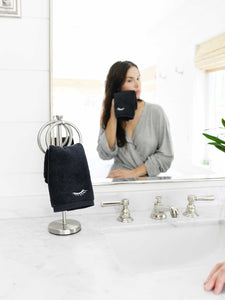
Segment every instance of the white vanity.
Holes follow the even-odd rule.
[[[212,268],[217,262],[225,260],[225,179],[204,180],[179,181],[148,182],[95,185],[95,206],[86,209],[68,212],[68,218],[79,220],[83,229],[77,234],[66,236],[58,236],[48,233],[47,227],[50,222],[60,217],[60,214],[54,214],[46,210],[49,205],[47,195],[43,201],[39,201],[39,212],[41,204],[44,212],[31,218],[21,215],[11,219],[1,219],[0,235],[1,239],[1,254],[0,258],[2,287],[0,291],[0,299],[9,300],[18,299],[47,300],[76,299],[83,300],[108,299],[152,299],[156,300],[169,299],[182,300],[223,299],[225,295],[216,296],[211,292],[204,292],[203,283]],[[160,195],[165,205],[177,207],[179,211],[178,218],[173,218],[166,212],[167,218],[163,220],[154,220],[150,216],[154,206],[155,197]],[[215,201],[196,202],[196,207],[199,217],[193,218],[186,217],[182,214],[188,203],[187,198],[188,194],[201,195],[214,195]],[[117,201],[124,198],[129,199],[129,209],[134,221],[130,223],[120,223],[117,219],[121,211],[121,206],[101,207],[101,202],[112,201]],[[29,210],[35,214],[35,201]]]

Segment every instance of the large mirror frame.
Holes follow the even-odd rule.
[[[156,66],[155,75],[157,78],[157,83],[159,87],[167,86],[170,79],[169,77],[172,69],[173,75],[177,79],[177,83],[171,83],[170,89],[174,89],[174,93],[177,92],[176,88],[177,84],[182,85],[184,89],[187,88],[183,79],[187,72],[193,72],[193,69],[188,68],[191,56],[193,67],[194,65],[194,49],[193,45],[197,45],[225,31],[225,21],[221,21],[223,17],[221,12],[225,6],[220,7],[222,0],[201,0],[192,4],[187,0],[174,1],[176,10],[168,8],[170,15],[167,15],[164,9],[164,21],[156,18],[156,23],[158,22],[158,29],[156,33],[154,31],[154,24],[151,24],[148,33],[154,41],[153,45],[162,43],[157,35],[165,30],[165,21],[176,17],[177,19],[168,30],[161,35],[165,39],[165,43],[174,43],[177,35],[179,42],[179,49],[171,47],[167,49],[162,48],[157,59],[155,55],[158,49],[153,47],[152,54],[153,60],[148,62],[148,66]],[[223,177],[220,175],[212,175],[209,173],[205,175],[191,174],[190,171],[187,175],[182,177],[176,176],[172,178],[168,175],[151,178],[147,177],[143,178],[119,180],[97,178],[92,178],[93,185],[115,184],[126,183],[139,183],[171,181],[185,181],[207,179],[217,179]],[[53,75],[54,62],[53,55],[53,33],[54,29],[53,14],[53,4],[54,0],[50,0],[50,88],[50,119],[52,119],[53,113],[53,88],[54,90]],[[196,109],[192,110],[193,117],[192,122],[194,126],[187,130],[182,123],[180,129],[176,129],[176,136],[180,136],[180,141],[176,143],[177,150],[183,151],[185,148],[179,147],[179,143],[187,142],[181,135],[191,135],[198,125],[197,120],[204,117],[197,115]],[[195,22],[199,25],[201,34],[191,37],[194,31],[194,27],[186,31],[184,29],[183,36],[180,31],[182,27],[190,25],[190,21]],[[189,15],[191,7],[194,9],[196,4],[197,11],[199,14],[201,3],[204,3],[204,12],[208,9],[206,15],[201,20],[201,14],[199,20],[194,12],[191,20]],[[198,82],[190,82],[194,85],[205,85],[208,76],[204,71],[195,70],[198,75]],[[189,42],[192,42],[189,51],[193,51],[192,55],[184,59],[177,54],[182,52],[183,47]],[[214,26],[209,30],[204,30],[205,22],[210,19],[209,16],[211,16],[211,24],[215,19],[218,23],[218,27]],[[190,109],[193,109],[194,103],[199,95],[195,95],[199,92],[196,88],[193,97],[190,101]],[[163,87],[159,93],[158,97],[163,99],[164,94],[168,92],[168,87],[164,92]],[[175,51],[176,59],[168,63],[167,59],[172,57],[171,51]],[[169,118],[173,119],[176,114],[167,106],[169,113]],[[197,109],[202,109],[203,96],[201,96]],[[180,14],[180,10],[182,5],[187,12],[187,15]],[[215,6],[218,6],[218,15],[215,10],[210,10],[213,2]],[[186,107],[182,111],[185,122]],[[173,30],[171,37],[168,39],[169,30]],[[205,127],[200,126],[196,129],[201,131]],[[143,0],[140,4],[147,2],[149,8],[150,2]],[[189,144],[190,151],[194,151],[193,146]],[[163,0],[159,2],[162,5],[167,2]],[[188,75],[189,77],[197,75],[193,73]],[[163,101],[159,104],[166,105],[166,102]],[[140,59],[140,65],[145,64]],[[67,11],[71,8],[64,6]],[[187,151],[184,155],[184,159],[186,159]],[[142,22],[141,27],[147,24]],[[146,79],[145,85],[149,84]],[[181,28],[174,28],[178,25]],[[172,105],[179,105],[177,102]],[[202,138],[201,143],[205,144]],[[146,10],[144,15],[146,18]],[[195,144],[199,146],[198,142]],[[173,100],[171,97],[169,100]],[[167,78],[168,82],[166,83]]]

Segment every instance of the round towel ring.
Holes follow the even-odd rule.
[[[44,154],[46,151],[42,145],[41,141],[41,137],[44,130],[48,127],[47,131],[45,135],[45,145],[48,149],[50,145],[50,141],[51,133],[54,133],[54,130],[55,126],[63,126],[65,130],[66,134],[66,138],[64,142],[62,144],[63,147],[65,144],[70,145],[72,144],[73,133],[71,129],[71,127],[77,132],[79,139],[79,143],[83,144],[82,143],[82,136],[80,130],[73,124],[69,122],[61,120],[57,121],[52,121],[48,122],[41,127],[38,133],[37,139],[38,145],[40,149]],[[60,139],[59,135],[58,138]],[[68,140],[69,137],[69,142]]]

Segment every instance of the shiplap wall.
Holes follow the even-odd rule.
[[[33,206],[31,198],[42,195],[47,195],[47,188],[41,175],[43,171],[43,160],[44,156],[39,149],[36,142],[38,130],[49,119],[49,4],[47,0],[21,0],[22,15],[21,18],[14,18],[0,17],[0,29],[1,33],[0,42],[0,101],[1,105],[0,114],[0,134],[1,138],[0,161],[0,207],[3,214],[7,214],[7,208],[12,207],[15,211],[21,206],[25,208],[29,205]],[[20,199],[28,199],[24,202]]]

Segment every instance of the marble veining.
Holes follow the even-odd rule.
[[[115,220],[115,214],[100,217],[97,215],[87,216],[83,215],[76,215],[76,219],[82,223],[82,230],[77,234],[69,236],[56,236],[47,232],[47,225],[56,218],[49,217],[0,220],[1,249],[0,254],[0,270],[1,280],[0,299],[9,300],[19,299],[28,300],[51,300],[71,299],[86,300],[105,299],[109,300],[122,299],[148,299],[160,300],[165,299],[190,300],[224,299],[225,293],[216,296],[211,292],[204,292],[203,283],[211,268],[211,264],[187,266],[183,269],[174,269],[159,271],[145,270],[145,272],[138,272],[134,269],[124,270],[116,263],[105,237],[106,230],[120,230],[121,225],[127,226],[131,224],[121,224]],[[144,217],[146,226],[152,222],[147,214],[138,213],[134,214],[135,221],[130,228],[140,225]],[[166,248],[162,255],[166,255]]]

